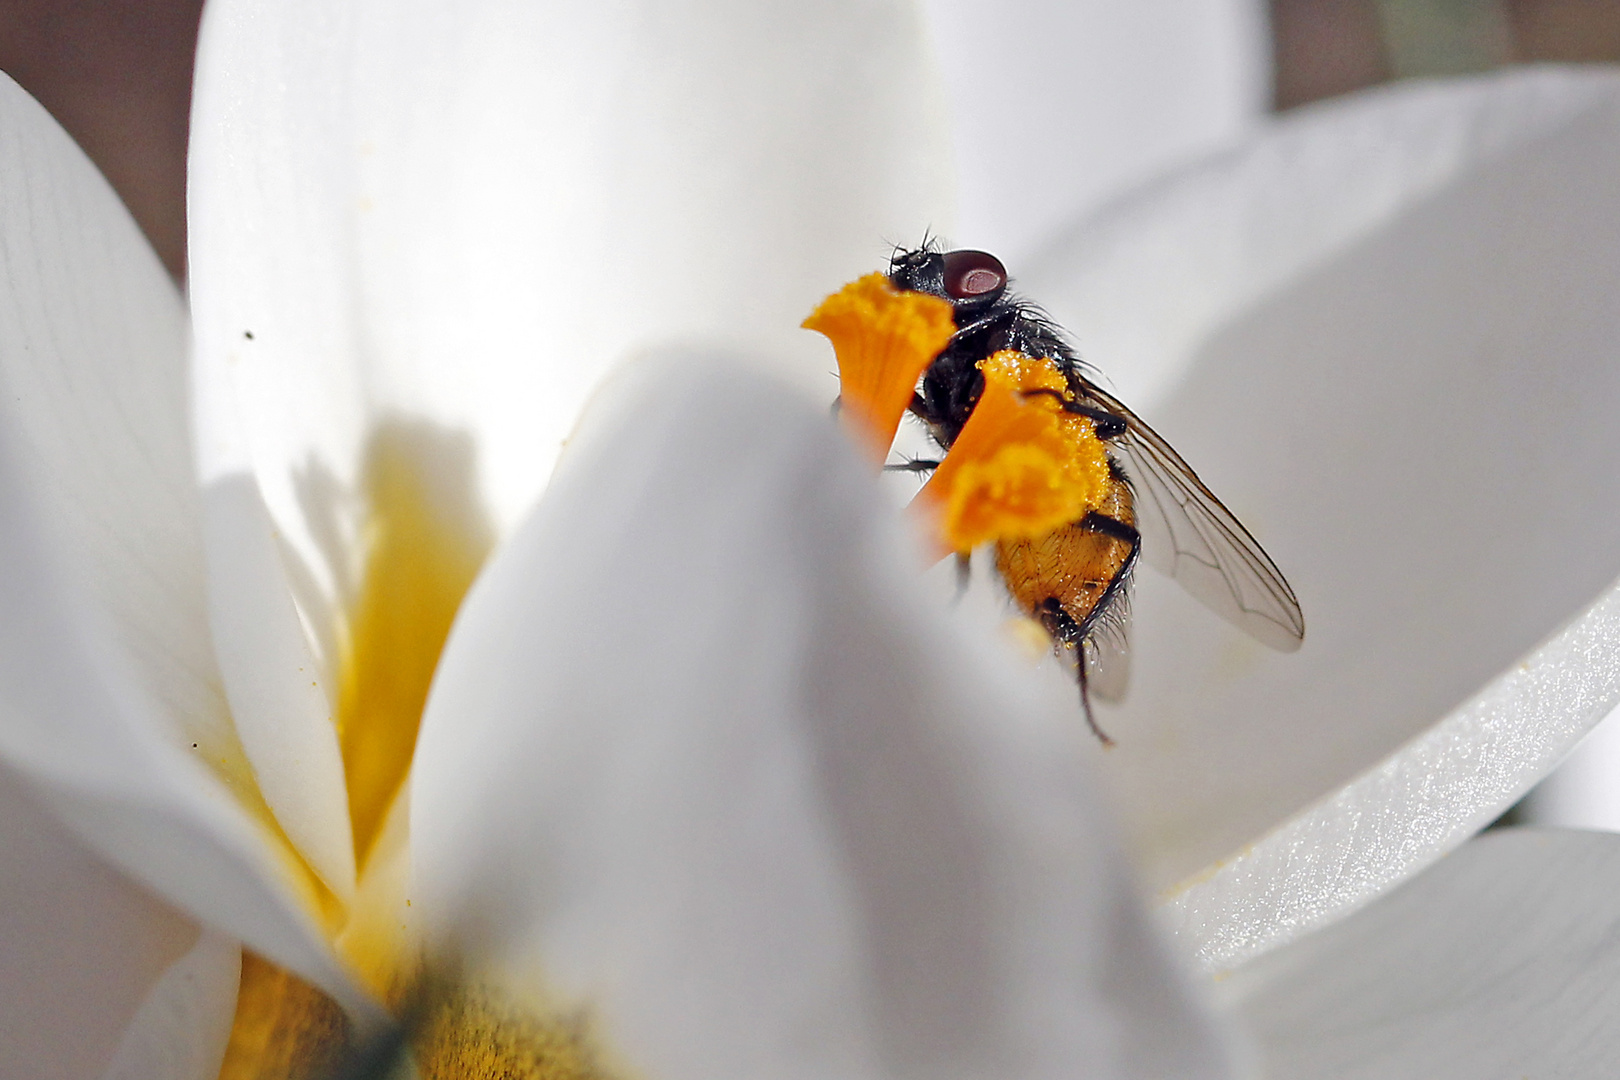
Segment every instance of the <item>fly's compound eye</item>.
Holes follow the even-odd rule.
[[[944,256],[944,286],[947,296],[960,305],[976,306],[992,302],[1003,290],[1007,282],[1006,270],[1000,260],[987,252],[972,250],[951,251]]]

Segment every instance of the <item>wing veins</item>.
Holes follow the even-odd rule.
[[[1275,564],[1257,542],[1165,440],[1114,397],[1074,370],[1070,375],[1077,392],[1125,421],[1127,431],[1110,444],[1126,457],[1126,470],[1139,497],[1138,529],[1143,533],[1144,557],[1175,580],[1204,605],[1269,646],[1288,652],[1298,647],[1305,629],[1297,597]]]

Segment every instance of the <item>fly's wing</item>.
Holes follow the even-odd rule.
[[[1109,612],[1106,624],[1098,627],[1085,639],[1084,648],[1088,689],[1097,699],[1113,703],[1123,702],[1128,686],[1130,672],[1129,653],[1129,610],[1121,601],[1116,611]]]
[[[1136,516],[1146,561],[1178,582],[1194,598],[1262,643],[1286,653],[1298,649],[1304,636],[1304,621],[1298,600],[1278,568],[1257,542],[1165,440],[1114,397],[1075,373],[1076,390],[1094,405],[1125,420],[1126,431],[1108,445],[1120,453],[1134,489]]]

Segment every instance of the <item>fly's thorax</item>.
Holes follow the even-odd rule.
[[[983,392],[984,380],[978,366],[982,357],[972,349],[953,342],[934,360],[925,372],[922,382],[922,396],[927,408],[930,431],[942,448],[948,451],[968,421]]]

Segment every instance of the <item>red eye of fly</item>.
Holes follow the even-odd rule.
[[[957,250],[944,255],[944,287],[947,295],[956,300],[974,300],[997,292],[1004,287],[1007,279],[1003,264],[994,256],[986,252],[971,250]]]

